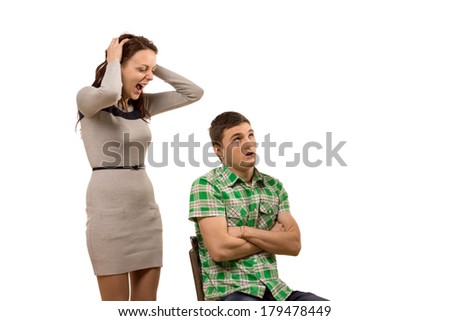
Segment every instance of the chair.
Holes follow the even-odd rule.
[[[196,290],[197,298],[198,301],[205,301],[204,298],[203,286],[202,281],[202,275],[200,259],[198,249],[198,240],[196,236],[191,236],[190,239],[192,247],[189,251],[189,255],[192,269],[193,276]]]

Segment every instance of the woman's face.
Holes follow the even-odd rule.
[[[136,100],[142,93],[144,88],[153,78],[153,73],[156,67],[156,53],[150,49],[145,49],[137,52],[127,61],[122,66],[122,73],[123,95],[125,100],[131,99]]]

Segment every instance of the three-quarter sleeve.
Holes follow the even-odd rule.
[[[122,84],[121,77],[121,66],[118,61],[114,61],[107,64],[105,73],[101,84],[98,88],[91,86],[83,87],[78,93],[76,98],[79,111],[86,117],[90,117],[94,115],[99,111],[116,103],[121,97]]]
[[[174,91],[161,92],[159,93],[145,94],[146,98],[146,107],[152,116],[164,112],[190,104],[199,100],[203,95],[203,89],[191,81],[184,77],[163,67],[158,65],[155,70],[154,75],[174,87]]]

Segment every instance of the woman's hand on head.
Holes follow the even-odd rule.
[[[118,61],[120,62],[122,57],[122,53],[123,45],[130,39],[124,39],[120,42],[119,43],[119,38],[113,38],[109,46],[106,51],[106,58],[108,63],[114,61]]]

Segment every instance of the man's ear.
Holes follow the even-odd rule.
[[[223,155],[223,153],[222,148],[218,145],[214,145],[213,148],[216,155],[221,159],[222,159]]]

